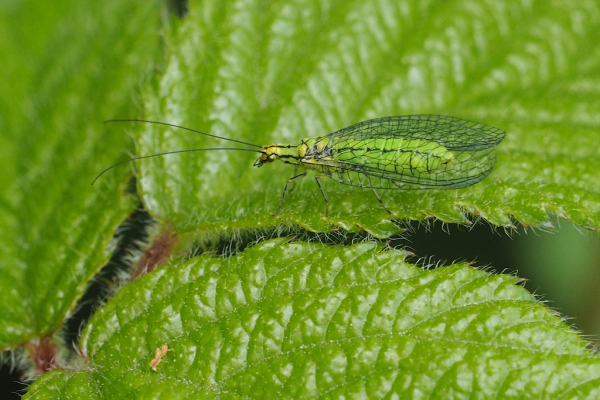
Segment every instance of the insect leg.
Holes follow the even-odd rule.
[[[292,186],[289,191],[289,193],[291,193],[295,190],[296,184],[296,180],[293,180],[292,185]],[[298,165],[295,165],[294,174],[294,176],[296,176],[298,171]]]
[[[385,210],[391,215],[393,215],[393,214],[386,206],[383,202],[380,196],[376,190],[375,188],[374,188],[369,175],[367,174],[365,174],[369,182],[371,188],[375,194],[378,200]]]
[[[329,206],[328,199],[325,192],[319,179],[319,176],[315,176],[315,179],[320,189],[326,203],[326,217],[328,217],[329,213]]]
[[[283,206],[288,188],[289,183],[294,181],[305,176],[306,176],[306,172],[303,173],[295,176],[289,179],[286,183],[283,193],[280,206],[277,211],[273,214],[274,218],[281,210]]]

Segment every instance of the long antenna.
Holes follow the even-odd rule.
[[[91,184],[92,185],[105,173],[113,168],[122,164],[137,160],[144,159],[172,154],[191,152],[204,151],[214,150],[235,151],[243,151],[259,153],[264,154],[264,152],[262,151],[250,149],[228,148],[205,148],[201,149],[193,149],[181,150],[155,154],[146,156],[135,157],[115,164],[107,168],[95,177]],[[144,122],[150,122],[149,120]]]
[[[203,132],[189,128],[173,124],[162,122],[145,120],[141,119],[114,119],[110,120],[104,121],[104,123],[121,122],[137,122],[148,123],[167,126],[186,130],[222,140],[239,143],[242,144],[259,148],[262,148],[263,146],[258,145],[233,139],[222,137],[215,135]]]

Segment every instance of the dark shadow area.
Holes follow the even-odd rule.
[[[441,266],[463,261],[469,262],[478,267],[490,266],[495,272],[501,272],[506,269],[513,272],[518,265],[518,256],[515,250],[516,242],[519,238],[519,232],[506,232],[500,228],[494,228],[485,222],[475,224],[471,227],[449,224],[443,224],[439,222],[421,223],[412,221],[409,226],[409,231],[404,235],[392,239],[390,245],[394,247],[403,247],[414,252],[415,256],[410,260],[421,265],[438,264]]]
[[[27,387],[21,380],[23,376],[22,372],[16,369],[11,369],[11,366],[7,363],[0,365],[0,399],[11,400],[15,400],[20,399],[22,394],[24,394]]]
[[[351,233],[340,228],[332,226],[332,230],[328,232],[322,232],[316,233],[308,231],[297,225],[289,225],[284,227],[281,226],[258,229],[239,229],[223,233],[223,237],[216,237],[212,240],[205,240],[202,242],[194,242],[191,247],[193,249],[187,254],[186,259],[203,255],[207,255],[224,258],[233,256],[242,252],[247,248],[271,239],[280,238],[288,238],[290,242],[298,242],[298,241],[331,245],[341,245],[346,246],[367,241],[377,241],[385,244],[388,241],[374,238],[365,231]]]
[[[120,282],[120,277],[129,275],[131,268],[130,261],[131,255],[140,251],[141,246],[147,239],[149,227],[153,220],[141,204],[117,229],[114,239],[117,243],[110,260],[91,281],[86,291],[78,303],[76,310],[65,323],[61,335],[70,348],[76,348],[81,332],[96,310],[100,307],[113,295]]]
[[[168,0],[167,3],[168,8],[170,13],[176,16],[181,19],[183,19],[187,14],[189,10],[188,4],[188,0]]]

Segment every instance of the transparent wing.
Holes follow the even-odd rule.
[[[361,122],[318,139],[326,143],[325,151],[313,159],[308,161],[308,167],[323,173],[335,181],[353,186],[387,189],[450,189],[466,187],[481,181],[493,170],[496,161],[495,146],[506,136],[503,130],[483,124],[447,116],[429,115],[387,117]]]
[[[423,165],[419,166],[413,166],[407,163],[391,159],[383,160],[374,153],[370,153],[366,156],[361,156],[359,160],[350,160],[338,162],[334,165],[323,162],[317,169],[333,180],[346,185],[361,187],[372,187],[378,189],[398,189],[405,190],[428,189],[457,189],[472,185],[480,181],[490,174],[495,164],[496,156],[493,148],[472,152],[467,151],[455,153],[453,160],[429,169]]]
[[[348,139],[353,140],[363,140],[377,138],[400,138],[433,141],[445,147],[449,150],[480,150],[495,147],[505,138],[505,132],[501,129],[481,123],[450,116],[436,115],[408,115],[402,116],[384,117],[361,122],[327,135],[327,137],[338,140]]]

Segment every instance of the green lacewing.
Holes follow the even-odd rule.
[[[279,208],[273,215],[277,215],[283,207],[289,184],[307,175],[307,171],[312,171],[326,204],[326,216],[329,216],[329,201],[319,178],[329,178],[341,184],[371,189],[385,210],[392,214],[383,202],[377,190],[454,189],[466,187],[479,182],[491,173],[494,167],[496,159],[495,147],[505,138],[505,132],[501,129],[481,123],[450,116],[436,115],[407,115],[377,118],[361,122],[323,136],[305,138],[297,145],[274,144],[263,146],[223,137],[168,123],[136,119],[114,120],[105,122],[138,122],[162,125],[183,129],[226,141],[242,144],[254,148],[209,148],[181,150],[132,158],[116,164],[102,171],[94,180],[92,184],[103,174],[117,165],[136,160],[179,153],[201,151],[246,151],[260,153],[260,157],[255,161],[254,166],[259,167],[278,161],[296,166],[296,174],[286,182]]]

